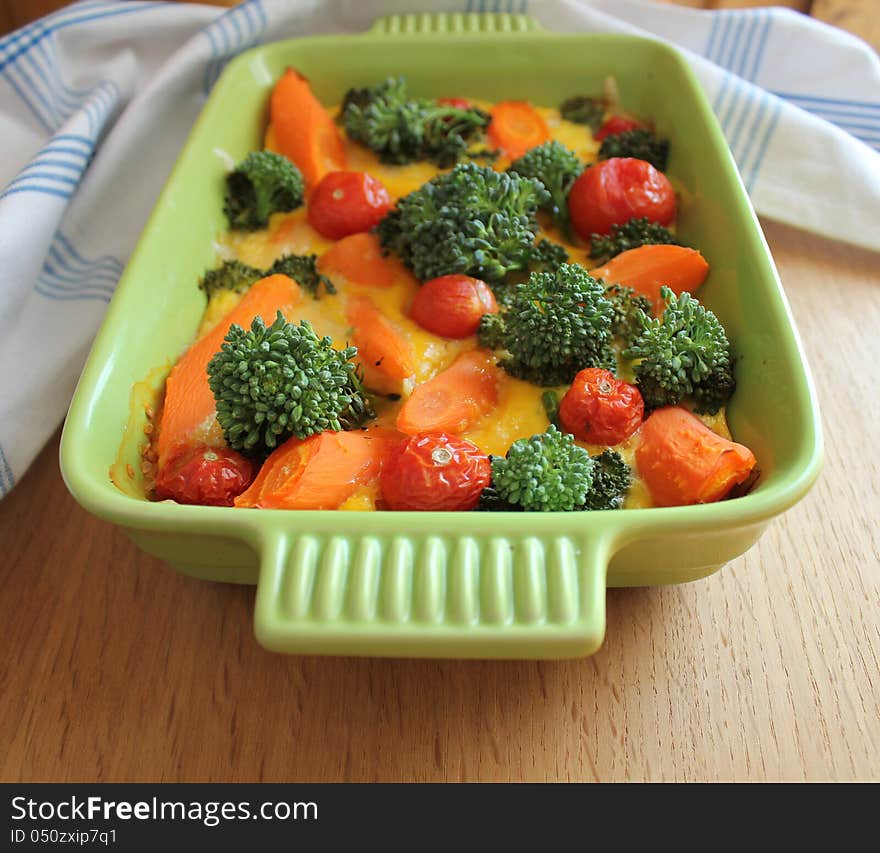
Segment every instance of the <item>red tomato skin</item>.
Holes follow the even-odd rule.
[[[466,99],[458,97],[450,97],[441,97],[437,99],[437,103],[443,105],[465,110],[473,108],[471,102]]]
[[[376,225],[393,206],[388,191],[380,181],[366,173],[347,171],[329,172],[317,185],[309,200],[307,218],[310,225],[327,239],[338,240],[349,235],[368,231]]]
[[[380,483],[383,499],[389,509],[403,511],[470,511],[478,505],[483,489],[489,485],[491,478],[491,466],[488,456],[472,443],[464,439],[442,433],[418,433],[400,444],[386,461],[381,474]]]
[[[159,472],[155,485],[157,497],[161,500],[170,499],[182,504],[217,506],[232,506],[234,498],[246,490],[253,480],[256,472],[252,462],[234,450],[202,444],[192,445],[181,445],[171,451],[167,462]]]
[[[447,338],[460,339],[475,334],[483,314],[497,313],[499,309],[493,293],[486,283],[478,279],[460,274],[449,274],[425,282],[418,291],[410,309],[410,315],[421,327],[434,334]]]
[[[638,429],[644,419],[644,402],[638,388],[616,378],[610,371],[597,368],[587,368],[577,374],[570,388],[560,402],[559,418],[564,430],[571,433],[578,439],[592,444],[614,446],[626,440]]]
[[[568,200],[570,215],[576,231],[582,239],[588,240],[593,233],[608,234],[613,225],[619,225],[634,217],[645,217],[662,225],[667,225],[675,218],[676,204],[674,191],[668,179],[648,162],[634,158],[612,158],[599,162],[585,170],[572,186]]]
[[[640,128],[643,126],[639,121],[621,116],[612,116],[605,121],[594,136],[595,140],[600,142],[609,136],[616,135],[631,130]]]

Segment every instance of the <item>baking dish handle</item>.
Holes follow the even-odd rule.
[[[291,653],[415,657],[480,658],[562,658],[587,656],[597,650],[604,638],[606,572],[617,539],[610,530],[578,538],[544,529],[534,535],[500,536],[479,530],[472,535],[401,536],[389,525],[374,535],[345,535],[334,532],[295,534],[275,529],[263,542],[255,612],[255,631],[258,641],[269,650]]]
[[[507,36],[527,32],[534,32],[542,29],[537,20],[525,14],[474,12],[462,13],[409,13],[389,15],[377,19],[368,32],[372,35],[397,36],[444,35],[452,36],[471,35],[496,35]]]

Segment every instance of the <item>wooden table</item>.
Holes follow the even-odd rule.
[[[875,371],[880,358],[880,256],[767,222],[763,223],[806,347],[822,403],[827,448],[824,472],[809,497],[775,523],[754,549],[709,579],[678,587],[608,591],[608,639],[594,658],[565,662],[435,662],[281,657],[261,650],[252,634],[253,590],[190,580],[140,552],[117,529],[84,513],[67,494],[57,468],[57,435],[0,509],[0,623],[4,647],[0,672],[0,780],[82,781],[663,780],[880,780],[880,468],[877,451],[880,393]]]

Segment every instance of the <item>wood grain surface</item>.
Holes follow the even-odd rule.
[[[880,465],[877,454],[880,393],[875,371],[880,358],[880,256],[765,221],[764,226],[808,353],[821,400],[826,442],[825,471],[808,497],[776,522],[750,552],[707,580],[675,587],[608,591],[607,641],[594,658],[565,662],[431,662],[276,656],[262,650],[252,637],[253,589],[190,580],[140,552],[115,528],[84,513],[66,492],[57,467],[57,435],[0,509],[0,781],[233,781],[880,780]]]

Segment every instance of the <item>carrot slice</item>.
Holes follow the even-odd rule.
[[[544,119],[529,103],[522,101],[504,101],[495,105],[491,111],[491,120],[488,130],[489,139],[496,147],[501,148],[510,159],[518,158],[528,150],[549,140],[551,135]]]
[[[323,432],[303,440],[292,437],[269,456],[253,484],[235,500],[235,506],[284,509],[336,509],[350,497],[358,487],[374,480],[379,476],[382,463],[403,437],[392,430],[376,428],[367,431]]]
[[[460,433],[467,429],[481,417],[491,411],[497,401],[497,389],[499,374],[493,354],[477,349],[462,353],[451,366],[427,382],[416,387],[399,412],[396,425],[401,432],[411,435],[421,432],[442,431],[452,433]]]
[[[368,372],[376,371],[393,380],[402,380],[413,375],[416,370],[412,350],[408,342],[383,315],[369,297],[358,295],[349,295],[346,301],[346,319],[353,329],[353,340],[358,349],[358,360]]]
[[[294,69],[288,69],[275,86],[270,101],[270,118],[274,135],[274,142],[278,151],[296,164],[303,173],[307,189],[312,189],[328,172],[345,169],[346,160],[342,139],[331,117],[315,97],[306,78]]]
[[[333,281],[343,286],[348,282],[366,287],[385,289],[390,287],[398,280],[410,274],[397,258],[383,256],[379,240],[375,234],[367,233],[358,233],[339,240],[322,255],[318,262],[319,270]]]
[[[713,502],[721,499],[736,485],[746,481],[756,465],[755,455],[747,448],[716,434],[694,415],[681,407],[668,407],[654,411],[641,427],[639,444],[635,454],[638,473],[645,482],[655,503],[660,506],[677,506]]]
[[[610,260],[606,265],[589,270],[592,276],[603,279],[607,284],[618,284],[633,288],[650,299],[656,310],[662,311],[664,304],[660,296],[660,286],[669,286],[677,296],[686,291],[693,292],[703,283],[709,272],[709,265],[698,250],[675,245],[651,245],[642,246],[623,252]]]
[[[269,325],[274,319],[278,310],[285,312],[300,302],[302,295],[299,286],[286,275],[273,275],[256,282],[236,306],[225,318],[187,350],[172,369],[166,382],[165,399],[157,443],[160,467],[164,465],[170,450],[173,446],[191,441],[197,432],[209,430],[215,414],[215,400],[208,384],[207,373],[208,362],[221,348],[224,338],[233,323],[247,329],[255,317],[260,316]]]

